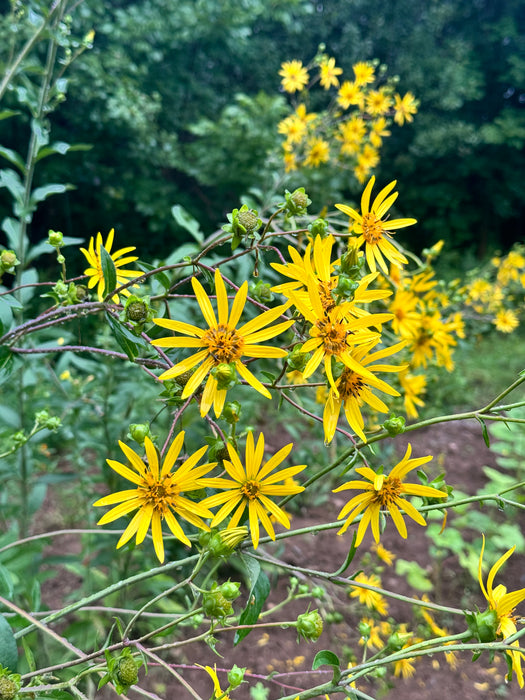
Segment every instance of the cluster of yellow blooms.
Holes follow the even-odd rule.
[[[286,280],[270,290],[285,297],[285,303],[262,310],[255,317],[242,321],[248,296],[248,281],[237,287],[216,268],[213,277],[215,296],[208,295],[195,275],[190,281],[204,322],[198,325],[170,318],[154,318],[155,325],[173,333],[151,341],[154,347],[191,351],[161,374],[160,381],[175,379],[180,388],[180,401],[197,401],[202,417],[209,419],[211,408],[218,419],[225,411],[227,392],[241,382],[269,399],[276,383],[263,384],[251,370],[253,360],[293,358],[304,383],[317,372],[326,388],[322,421],[326,443],[333,441],[342,408],[352,431],[366,444],[364,409],[386,414],[389,409],[376,391],[395,398],[401,393],[377,375],[387,373],[399,377],[408,416],[417,414],[424,376],[413,373],[433,363],[451,369],[455,337],[464,335],[461,314],[452,311],[448,293],[440,288],[430,267],[409,276],[402,268],[408,261],[393,239],[394,232],[417,222],[409,218],[388,218],[388,213],[397,198],[396,181],[387,184],[372,200],[373,176],[364,189],[359,212],[344,203],[335,207],[349,218],[345,232],[311,236],[305,250],[289,245],[290,261],[271,264]],[[274,523],[290,528],[290,517],[273,499],[297,494],[305,490],[293,478],[307,466],[303,464],[277,469],[293,449],[290,443],[266,458],[264,434],[247,433],[244,457],[239,453],[235,439],[226,443],[220,473],[213,475],[217,460],[198,465],[208,449],[206,445],[190,455],[184,454],[185,431],[176,435],[163,455],[146,435],[143,457],[124,443],[119,443],[127,463],[107,459],[109,466],[135,486],[100,498],[95,506],[113,506],[98,522],[103,525],[133,513],[116,547],[121,547],[134,537],[139,545],[150,530],[157,558],[164,562],[163,521],[178,540],[191,547],[191,540],[180,521],[207,532],[229,519],[225,530],[220,531],[233,547],[250,534],[254,549],[259,546],[261,525],[271,539],[275,539]],[[338,520],[344,520],[339,535],[358,520],[355,545],[359,547],[369,527],[379,547],[383,514],[387,511],[402,538],[408,537],[404,515],[425,526],[426,520],[406,496],[446,500],[447,493],[430,485],[404,482],[408,473],[433,459],[429,456],[412,458],[410,443],[403,458],[388,472],[366,466],[355,468],[356,476],[333,490],[356,492],[339,512]],[[499,622],[498,637],[506,639],[517,630],[511,612],[525,596],[525,589],[508,594],[503,587],[492,588],[493,578],[504,557],[491,569],[486,588],[480,576],[480,586]],[[96,287],[99,298],[104,299],[105,286],[101,235],[84,253],[89,261],[90,288]],[[120,269],[132,247],[111,253],[112,232],[105,250],[114,264],[118,283],[130,284],[139,272]],[[514,282],[523,283],[522,262],[515,257],[499,267],[499,274]],[[379,614],[387,614],[386,603],[374,590],[357,588],[350,595],[364,596]],[[266,341],[288,331],[289,349],[265,345]],[[507,652],[522,686],[521,652]],[[337,238],[345,236],[346,252],[332,260]],[[407,358],[404,364],[386,364],[384,360],[397,352]],[[396,668],[396,675],[411,674],[410,658]],[[214,493],[202,497],[202,489],[211,489]],[[374,633],[372,645],[379,646],[379,637]],[[407,632],[407,647],[415,641]],[[236,291],[229,298],[227,285]]]
[[[380,82],[375,63],[360,62],[353,65],[353,80],[343,80],[343,70],[335,65],[335,59],[321,54],[306,68],[299,59],[282,63],[280,72],[282,88],[286,93],[298,95],[293,112],[279,123],[278,130],[283,136],[284,161],[287,172],[303,167],[315,168],[329,162],[351,168],[359,182],[364,182],[379,161],[379,153],[384,138],[389,136],[392,119],[400,126],[413,120],[413,115],[417,112],[418,102],[409,91],[403,97],[395,91],[392,81]],[[324,111],[308,112],[309,91],[317,82],[327,92],[337,91],[335,97]],[[315,75],[311,77],[311,71],[315,69]]]
[[[504,333],[512,333],[519,325],[520,317],[525,307],[525,245],[516,244],[506,256],[493,258],[489,268],[485,270],[483,275],[474,277],[466,289],[466,303],[478,314],[483,318],[490,320],[497,330]]]

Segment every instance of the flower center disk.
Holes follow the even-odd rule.
[[[379,222],[374,214],[370,212],[363,216],[362,227],[365,241],[370,244],[375,244],[383,238],[384,231],[380,220]]]
[[[255,500],[258,496],[260,491],[259,482],[251,480],[244,483],[241,488],[241,492],[250,500]]]
[[[202,343],[207,346],[210,354],[213,357],[217,364],[234,362],[242,356],[244,345],[244,338],[240,336],[235,328],[230,328],[224,324],[220,324],[215,327],[208,329],[202,337]]]

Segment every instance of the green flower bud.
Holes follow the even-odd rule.
[[[272,301],[274,297],[271,291],[271,286],[269,283],[265,283],[261,280],[258,280],[256,283],[252,282],[250,284],[250,295],[258,301],[262,303],[268,303]]]
[[[286,210],[287,214],[292,216],[303,215],[307,214],[307,207],[312,203],[305,191],[304,187],[297,188],[292,194],[287,190],[285,190],[285,201],[281,206]]]
[[[218,382],[218,389],[222,390],[230,388],[236,384],[237,377],[235,368],[233,364],[221,363],[215,367],[211,371],[212,374]]]
[[[226,599],[220,589],[216,588],[204,593],[202,597],[202,606],[207,616],[211,618],[223,618],[233,613],[233,609],[230,601]]]
[[[296,345],[291,352],[290,351],[287,358],[287,362],[289,369],[301,372],[305,369],[307,363],[310,357],[310,353],[303,353],[300,351],[301,345]]]
[[[240,582],[234,582],[228,581],[220,585],[219,589],[223,595],[227,600],[232,601],[236,599],[240,594]]]
[[[241,414],[241,404],[235,400],[231,402],[226,402],[224,406],[222,416],[228,423],[232,425],[238,422]],[[228,454],[224,455],[227,459]]]
[[[116,671],[116,679],[121,685],[129,687],[137,683],[138,681],[138,669],[136,661],[130,656],[124,656],[119,659]]]
[[[338,283],[333,291],[332,295],[336,298],[348,300],[353,300],[355,291],[359,288],[359,283],[353,280],[345,274],[341,274],[338,279]]]
[[[39,424],[44,424],[49,420],[50,416],[49,412],[46,410],[41,410],[43,411],[38,411],[35,415],[35,422]]]
[[[8,676],[0,677],[0,700],[14,700],[20,688],[20,683],[17,684],[13,678]]]
[[[308,227],[308,229],[311,233],[313,237],[320,235],[323,239],[326,235],[328,230],[328,222],[322,218],[318,218],[311,223]]]
[[[499,624],[498,616],[496,610],[490,609],[490,608],[482,612],[470,613],[465,613],[465,615],[469,629],[474,637],[481,642],[491,642],[496,640],[497,636],[497,631]]]
[[[297,589],[299,594],[305,594],[309,593],[309,588],[308,584],[299,584]]]
[[[57,231],[49,230],[48,233],[48,241],[47,239],[48,244],[55,248],[59,248],[63,246],[63,234]]]
[[[316,586],[314,587],[313,587],[311,592],[313,597],[314,597],[320,600],[324,598],[326,594],[326,593],[325,589],[320,586]]]
[[[383,423],[383,427],[388,433],[392,437],[405,431],[405,418],[401,416],[397,417],[393,415]]]
[[[244,210],[244,204],[240,211],[237,218],[239,225],[245,229],[245,233],[250,234],[256,230],[261,227],[262,222],[257,215],[257,211],[249,209]]]
[[[11,250],[3,249],[0,254],[0,272],[10,272],[15,266],[21,263],[17,258],[16,254]]]
[[[387,641],[387,646],[389,650],[393,651],[397,651],[401,650],[407,641],[412,637],[412,633],[404,633],[396,632],[389,637]]]
[[[359,633],[360,637],[364,638],[365,639],[369,639],[371,633],[371,629],[372,629],[370,624],[363,621],[361,621],[358,626]]]
[[[74,301],[75,303],[84,301],[88,295],[88,291],[85,285],[75,285],[74,288],[74,294],[75,298]]]
[[[297,624],[298,642],[301,636],[304,640],[314,642],[318,640],[322,633],[323,629],[323,621],[317,610],[304,613],[298,616],[296,626]]]
[[[54,285],[53,290],[60,299],[63,299],[67,297],[68,293],[68,286],[61,280],[60,280]]]
[[[129,434],[132,439],[141,445],[143,444],[146,436],[150,437],[150,428],[148,424],[131,424],[129,427]]]
[[[246,668],[240,668],[235,664],[229,672],[228,671],[227,677],[230,687],[232,690],[241,685],[243,681],[245,672],[246,672]]]

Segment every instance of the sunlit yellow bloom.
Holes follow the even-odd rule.
[[[214,691],[213,695],[209,700],[218,700],[220,697],[220,700],[230,700],[230,695],[225,693],[225,691],[222,691],[218,678],[215,664],[213,669],[209,666],[202,666],[199,664],[195,664],[199,667],[204,669],[208,673],[211,678],[213,682],[214,687]]]
[[[398,266],[409,262],[390,242],[391,236],[390,232],[396,229],[403,228],[415,224],[417,220],[410,218],[400,219],[382,220],[397,198],[398,192],[391,193],[397,181],[392,181],[378,193],[370,207],[370,199],[375,180],[374,175],[368,183],[361,198],[361,214],[345,204],[334,205],[342,212],[354,220],[354,229],[358,235],[358,245],[365,243],[365,254],[370,269],[375,272],[377,262],[385,274],[388,274],[388,269],[384,260],[383,255],[391,262]]]
[[[298,144],[305,138],[307,131],[307,125],[295,115],[290,115],[281,121],[278,125],[278,132],[284,135],[290,144]]]
[[[489,605],[489,609],[496,611],[498,622],[497,637],[504,640],[517,633],[516,618],[513,614],[515,607],[525,599],[525,588],[507,593],[506,587],[501,583],[493,589],[493,582],[499,570],[515,550],[515,545],[501,556],[489,571],[486,587],[483,582],[482,572],[485,538],[483,534],[483,542],[478,567],[478,580],[483,594]],[[524,688],[524,680],[521,662],[525,657],[524,653],[517,651],[507,652],[512,657],[512,667],[516,675],[520,688]],[[512,646],[520,646],[519,641],[512,642]]]
[[[283,160],[285,168],[285,172],[292,172],[298,168],[297,157],[293,152],[285,150],[284,157],[283,155]]]
[[[298,370],[293,370],[286,373],[287,382],[294,385],[307,383],[307,381],[305,380],[302,372]]]
[[[412,677],[415,672],[415,668],[412,662],[416,659],[412,658],[404,658],[399,660],[394,663],[394,677],[402,677],[406,679]],[[403,648],[410,646],[407,643]]]
[[[382,649],[385,645],[384,641],[381,638],[381,626],[378,624],[371,618],[364,617],[361,621],[364,624],[370,626],[370,631],[369,635],[366,639],[362,637],[359,639],[359,643],[362,647],[365,643],[368,648],[374,648],[378,650]]]
[[[290,520],[284,511],[271,500],[272,497],[301,493],[305,488],[292,482],[283,483],[304,469],[306,465],[294,466],[275,472],[275,468],[288,456],[293,446],[292,442],[282,448],[264,463],[264,437],[261,433],[256,444],[252,433],[248,433],[245,454],[245,467],[231,443],[227,444],[230,460],[224,460],[224,466],[230,478],[215,477],[203,480],[204,486],[225,490],[202,501],[204,506],[210,508],[220,505],[222,506],[212,519],[211,527],[219,524],[235,509],[227,528],[231,529],[237,526],[247,507],[252,540],[255,550],[258,546],[260,534],[259,520],[271,539],[275,539],[275,532],[268,513],[286,528],[290,528]]]
[[[404,337],[416,335],[418,329],[420,320],[420,314],[417,310],[418,303],[418,297],[410,291],[406,291],[399,288],[394,297],[390,302],[388,306],[389,311],[394,315],[392,322],[392,327],[395,333]]]
[[[365,144],[359,154],[357,159],[358,165],[368,170],[369,171],[375,167],[379,162],[379,154],[377,150],[369,144]]]
[[[337,102],[343,109],[347,109],[352,105],[356,105],[359,109],[363,109],[364,105],[364,95],[359,86],[356,82],[344,81],[338,92]]]
[[[382,144],[383,137],[387,137],[391,135],[391,131],[387,129],[388,124],[384,116],[374,120],[370,125],[370,131],[369,136],[371,144],[376,148],[380,148]]]
[[[329,143],[325,140],[319,137],[313,137],[308,140],[305,155],[304,165],[308,167],[317,167],[323,163],[328,162],[330,158],[330,152]]]
[[[519,321],[517,316],[515,312],[510,309],[501,309],[496,315],[496,317],[493,322],[497,330],[504,333],[510,333],[514,331],[519,325]]]
[[[346,521],[337,534],[343,534],[360,513],[364,512],[357,530],[356,546],[360,545],[368,526],[371,525],[372,533],[376,542],[379,542],[380,536],[379,520],[381,511],[387,508],[400,535],[406,539],[407,531],[401,510],[419,524],[425,526],[426,521],[413,505],[403,497],[404,494],[435,498],[446,498],[448,494],[435,488],[418,484],[406,484],[402,481],[410,471],[428,462],[432,459],[431,455],[419,458],[410,459],[412,445],[408,444],[406,452],[403,458],[392,470],[388,475],[376,472],[369,467],[359,467],[355,471],[369,481],[352,480],[335,489],[334,493],[349,490],[359,490],[363,492],[355,496],[346,504],[338,515],[338,520],[346,517]]]
[[[415,368],[424,367],[434,358],[438,366],[445,366],[450,372],[453,368],[451,357],[451,348],[458,344],[452,334],[456,329],[456,323],[447,324],[441,317],[439,310],[432,313],[420,313],[419,318],[419,324],[416,330],[412,325],[403,329],[407,343],[407,348],[412,354],[411,366]]]
[[[418,103],[413,94],[409,92],[407,92],[402,99],[397,93],[395,96],[394,113],[394,119],[401,127],[405,122],[413,122],[413,115],[417,113]]]
[[[349,596],[358,598],[360,603],[366,605],[367,608],[377,611],[380,615],[385,616],[388,612],[388,603],[382,594],[378,592],[365,587],[352,585]],[[381,589],[381,581],[380,577],[374,574],[368,576],[361,571],[352,581]]]
[[[129,462],[129,466],[115,460],[107,460],[108,465],[121,476],[135,484],[136,488],[122,491],[103,497],[95,502],[93,506],[106,506],[119,504],[104,515],[96,524],[103,525],[112,522],[138,509],[124,531],[117,544],[117,549],[124,545],[136,534],[136,544],[142,543],[151,525],[153,544],[160,563],[164,562],[164,549],[162,529],[162,521],[165,520],[173,535],[186,545],[192,546],[175,516],[185,519],[199,529],[210,530],[201,518],[210,518],[214,516],[205,504],[195,502],[181,495],[204,488],[204,483],[201,478],[216,466],[216,462],[196,466],[207,450],[207,445],[201,448],[182,463],[177,469],[173,470],[182,448],[185,434],[183,430],[174,439],[161,466],[157,452],[149,437],[145,438],[144,445],[147,462],[127,445],[119,441],[120,447]]]
[[[309,76],[306,68],[305,68],[300,60],[294,60],[282,63],[279,73],[282,77],[281,83],[284,90],[289,93],[293,93],[302,90],[308,82]]]
[[[218,319],[215,314],[210,300],[200,282],[193,276],[192,284],[200,309],[209,328],[205,330],[185,322],[159,318],[154,319],[155,324],[189,337],[167,337],[152,341],[155,346],[172,348],[196,348],[197,352],[160,375],[159,379],[164,380],[176,377],[200,365],[187,382],[181,396],[184,400],[197,390],[204,378],[208,376],[200,404],[201,415],[205,417],[213,404],[216,417],[221,415],[228,387],[221,385],[221,376],[217,370],[218,380],[214,375],[214,368],[225,368],[226,378],[231,379],[227,365],[232,365],[245,381],[265,397],[271,398],[271,394],[241,361],[241,357],[264,358],[278,358],[286,356],[286,351],[280,348],[258,345],[263,342],[278,335],[292,325],[291,319],[266,328],[286,310],[287,305],[278,306],[263,313],[237,328],[247,298],[248,282],[243,283],[236,294],[230,312],[225,284],[218,269],[215,272],[215,288],[217,299]]]
[[[88,288],[91,289],[97,286],[97,296],[101,302],[105,296],[105,282],[102,269],[101,252],[103,246],[113,261],[115,268],[117,286],[125,284],[132,279],[142,276],[143,272],[139,270],[123,270],[122,266],[136,261],[139,257],[135,256],[121,257],[125,254],[135,250],[136,246],[131,246],[111,252],[114,238],[114,229],[111,229],[104,244],[100,232],[96,237],[96,243],[94,237],[90,238],[88,249],[80,248],[87,260],[90,266],[83,272],[89,277],[88,284]],[[119,303],[119,294],[115,294],[111,298],[114,303]],[[130,291],[128,287],[121,292],[124,296],[130,296]]]
[[[314,352],[303,372],[305,379],[311,376],[323,361],[326,374],[330,385],[337,397],[339,393],[334,380],[332,369],[332,357],[367,379],[374,378],[372,373],[353,357],[351,351],[356,346],[376,341],[380,338],[378,333],[370,330],[370,326],[377,326],[391,319],[391,314],[370,314],[356,319],[347,319],[348,311],[353,302],[343,303],[329,309],[324,308],[320,291],[314,277],[310,276],[307,283],[308,301],[294,291],[290,291],[290,299],[300,312],[311,325],[309,332],[311,338],[302,345],[301,352]]]
[[[342,69],[335,66],[335,58],[329,58],[321,63],[320,68],[320,82],[322,87],[326,90],[330,89],[331,85],[337,87],[339,84],[339,80],[337,76],[342,74]]]
[[[384,88],[380,88],[377,90],[370,90],[366,97],[366,109],[369,114],[373,116],[382,116],[388,114],[393,103],[392,98],[385,90]]]
[[[373,373],[372,377],[365,377],[357,371],[345,367],[335,383],[338,391],[338,395],[331,389],[328,396],[323,415],[323,424],[326,443],[330,443],[335,433],[341,408],[343,406],[348,423],[354,432],[365,442],[367,441],[364,432],[364,421],[361,411],[361,407],[366,404],[376,411],[387,413],[389,409],[387,405],[373,393],[372,389],[377,389],[392,396],[399,396],[399,393],[385,382],[374,375],[378,372],[398,372],[407,367],[379,364],[371,364],[378,360],[398,352],[404,345],[404,341],[394,346],[370,353],[377,341],[368,344],[359,346],[352,351],[352,356],[361,366],[365,367]]]
[[[420,396],[426,392],[426,379],[424,375],[416,375],[405,372],[401,372],[399,376],[404,398],[404,405],[406,414],[408,418],[417,418],[419,414],[417,410],[416,406],[424,407],[425,403]]]
[[[359,62],[353,65],[353,69],[355,77],[355,83],[359,86],[374,82],[375,78],[374,71],[374,67],[370,64],[366,62]]]
[[[396,557],[396,555],[386,548],[380,543],[373,543],[371,548],[376,554],[380,560],[381,560],[389,566],[393,566],[392,565]]]

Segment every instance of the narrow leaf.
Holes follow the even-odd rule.
[[[270,592],[270,583],[265,573],[261,570],[258,562],[251,557],[243,556],[242,559],[246,567],[248,578],[252,583],[248,598],[247,604],[240,617],[239,622],[240,625],[251,625],[256,623],[258,619],[263,606]],[[238,644],[250,633],[251,629],[240,629],[235,633],[234,642],[234,647]]]
[[[110,255],[105,248],[101,245],[100,250],[101,267],[105,283],[104,295],[106,296],[115,290],[117,283],[117,276],[114,262]]]
[[[23,160],[18,153],[6,147],[0,146],[0,156],[2,156],[18,168],[22,174],[25,174],[26,168]]]
[[[134,336],[122,325],[109,314],[106,313],[106,319],[118,344],[125,353],[130,361],[133,361],[139,355],[139,349]]]

